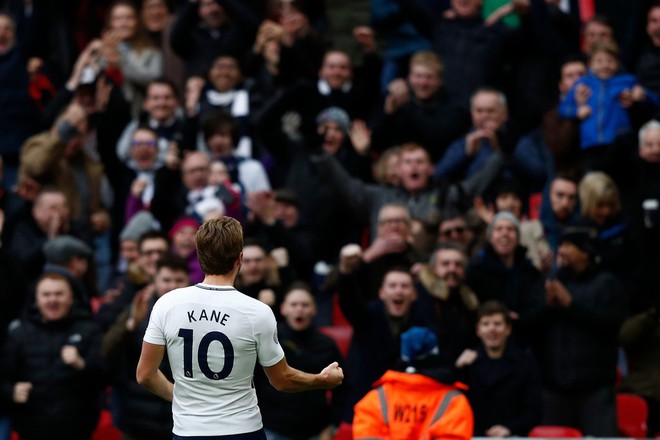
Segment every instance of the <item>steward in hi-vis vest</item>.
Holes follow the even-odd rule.
[[[407,372],[388,370],[375,384],[375,388],[356,404],[353,423],[353,435],[355,440],[396,440],[471,439],[473,432],[473,414],[467,399],[455,384],[451,384],[449,369],[437,367],[437,337],[427,328],[413,327],[402,335],[401,345],[402,359],[408,365]]]

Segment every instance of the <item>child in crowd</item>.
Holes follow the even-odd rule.
[[[615,43],[604,41],[595,43],[592,47],[588,65],[589,69],[588,73],[577,81],[560,104],[559,114],[565,118],[576,118],[581,121],[580,134],[580,143],[582,151],[586,153],[586,169],[598,168],[604,152],[618,137],[631,131],[631,123],[627,111],[633,104],[646,102],[656,107],[660,102],[657,96],[640,85],[635,76],[620,72],[619,50]]]

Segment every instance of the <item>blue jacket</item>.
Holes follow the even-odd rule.
[[[430,42],[418,32],[410,22],[401,19],[400,15],[401,11],[399,6],[395,0],[373,0],[371,3],[371,16],[372,24],[376,30],[383,33],[386,38],[386,46],[384,52],[385,58],[397,58],[412,54],[418,51],[431,49]],[[431,7],[430,1],[428,6]]]
[[[585,149],[600,145],[612,143],[617,136],[627,133],[631,130],[631,125],[627,110],[622,107],[619,102],[619,95],[625,90],[632,89],[638,82],[635,76],[628,74],[619,74],[605,80],[597,78],[593,72],[589,71],[587,75],[579,79],[560,104],[559,115],[565,118],[576,118],[578,106],[575,100],[575,90],[581,84],[585,84],[590,88],[592,93],[587,103],[592,109],[592,114],[582,122],[580,128],[581,148]],[[660,102],[657,96],[646,89],[647,100],[656,107]]]
[[[443,156],[437,164],[433,176],[434,180],[441,180],[446,179],[453,182],[468,178],[472,176],[480,170],[488,161],[494,150],[488,141],[483,139],[479,141],[479,148],[473,156],[469,156],[465,154],[466,142],[466,137],[463,136],[450,144]]]

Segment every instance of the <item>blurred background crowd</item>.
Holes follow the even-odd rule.
[[[400,335],[412,326],[427,326],[437,336],[439,357],[453,379],[469,384],[467,395],[475,413],[475,436],[525,435],[540,423],[573,426],[590,436],[617,436],[615,393],[622,390],[645,398],[650,435],[660,431],[660,5],[656,1],[581,0],[3,0],[0,15],[0,337],[4,349],[0,363],[0,438],[15,430],[24,439],[89,439],[104,409],[126,439],[171,439],[170,407],[136,386],[134,372],[151,305],[169,290],[203,281],[195,253],[195,233],[202,221],[224,215],[239,219],[245,230],[244,260],[236,288],[273,308],[290,365],[316,371],[335,359],[343,359],[347,380],[329,399],[324,392],[287,397],[274,392],[260,370],[254,376],[269,439],[331,439],[338,425],[352,422],[353,407],[385,371],[400,366]]]

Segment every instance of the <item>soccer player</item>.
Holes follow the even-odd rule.
[[[271,384],[279,391],[294,392],[316,389],[329,389],[338,386],[344,380],[342,370],[335,361],[318,374],[305,373],[289,366],[277,338],[276,321],[270,307],[235,290],[233,285],[242,264],[243,235],[240,223],[229,216],[204,222],[196,234],[197,254],[206,278],[203,282],[193,286],[175,290],[160,298],[154,306],[144,338],[141,357],[137,369],[137,382],[164,399],[173,401],[174,440],[194,438],[233,440],[266,439],[252,381],[254,367],[258,358]],[[158,368],[166,352],[168,356],[176,386],[167,380]]]

